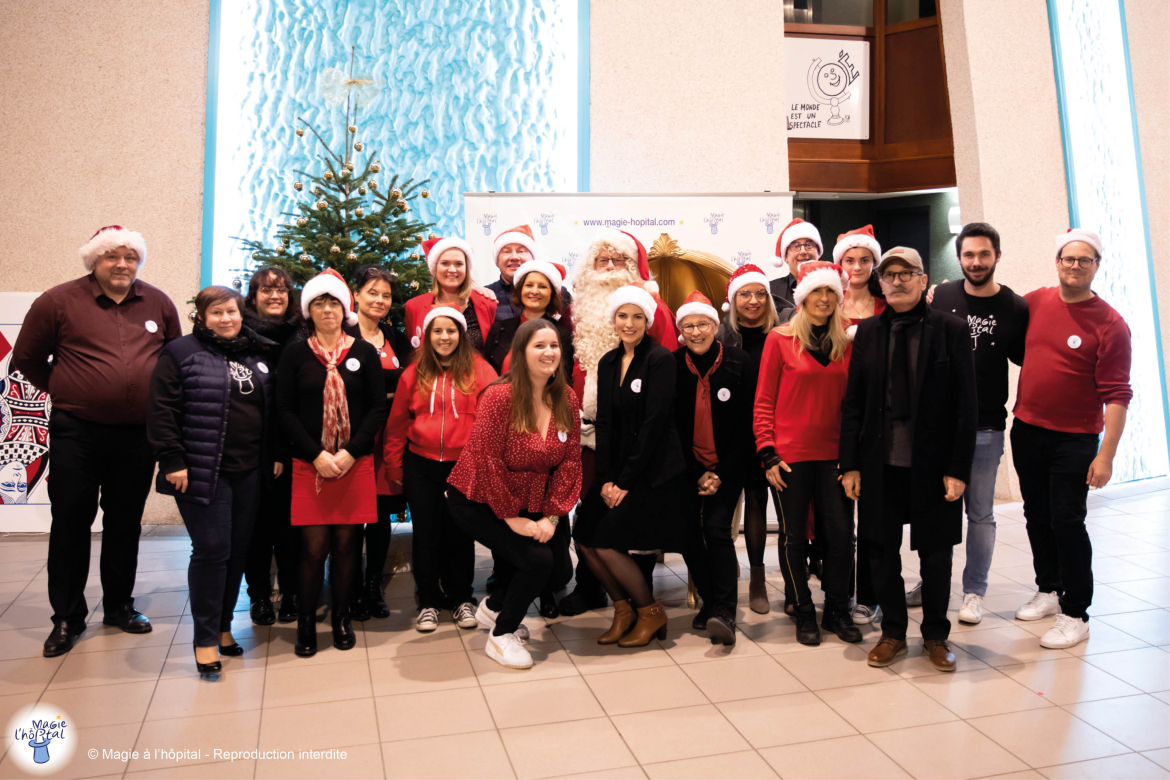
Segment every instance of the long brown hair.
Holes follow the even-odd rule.
[[[537,332],[547,329],[551,331],[560,343],[560,333],[552,322],[542,319],[525,321],[517,331],[512,341],[509,372],[492,384],[510,384],[512,403],[510,415],[510,429],[519,433],[537,433],[543,436],[545,432],[537,429],[535,405],[526,354],[527,347]],[[562,359],[545,386],[543,400],[551,408],[559,432],[569,432],[575,424],[572,408],[568,398],[568,384]]]
[[[849,342],[846,330],[847,323],[839,300],[838,304],[829,318],[827,335],[831,344],[830,359],[837,362],[843,358]],[[798,307],[792,319],[787,323],[780,326],[778,330],[782,334],[795,337],[798,344],[797,353],[802,349],[808,351],[813,347],[811,332],[813,325],[804,308]]]
[[[451,356],[448,370],[451,374],[455,385],[462,393],[470,393],[476,389],[475,382],[476,378],[475,353],[466,335],[465,329],[455,320],[439,315],[432,319],[422,337],[420,345],[413,355],[417,368],[417,388],[419,393],[424,395],[431,392],[437,377],[443,372],[439,359],[432,345],[430,336],[437,320],[441,318],[452,320],[459,332],[459,343]]]

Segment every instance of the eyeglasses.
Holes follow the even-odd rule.
[[[289,291],[287,287],[274,287],[262,286],[259,290],[260,293],[266,295],[287,295]]]
[[[808,240],[804,241],[794,242],[789,245],[789,249],[804,250],[811,251],[818,248],[818,246],[815,242]]]
[[[706,321],[698,323],[694,323],[683,325],[681,329],[685,333],[697,333],[701,334],[707,332],[713,325],[709,322]]]
[[[909,271],[900,271],[887,272],[880,275],[881,282],[892,285],[896,282],[906,284],[913,280],[916,276],[922,275],[922,272],[914,270]]]
[[[769,294],[767,291],[740,291],[736,293],[738,299],[744,302],[748,302],[752,300],[758,300],[762,301],[766,300]]]
[[[1075,266],[1084,269],[1090,268],[1093,264],[1097,262],[1097,258],[1083,257],[1060,257],[1059,260],[1063,268],[1071,268]]]

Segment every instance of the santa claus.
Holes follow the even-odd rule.
[[[658,288],[651,278],[647,252],[642,243],[628,232],[604,227],[595,235],[573,280],[574,299],[571,311],[574,330],[573,344],[577,361],[573,373],[573,387],[581,401],[583,481],[582,496],[588,491],[593,479],[595,437],[593,421],[597,410],[596,370],[601,357],[620,343],[608,311],[610,295],[622,286],[639,281],[653,295],[657,308],[649,335],[669,350],[678,349],[679,335],[673,313],[657,294]],[[572,615],[607,605],[605,594],[583,560],[578,560],[576,589],[559,604],[559,612],[564,615]],[[640,565],[653,567],[654,556],[638,556]]]

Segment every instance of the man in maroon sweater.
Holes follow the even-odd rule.
[[[1104,253],[1098,234],[1075,228],[1057,238],[1056,269],[1060,286],[1038,289],[1026,295],[1030,322],[1026,338],[1026,358],[1019,381],[1011,437],[1014,464],[1019,477],[1027,530],[1033,554],[1038,593],[1016,611],[1017,620],[1036,620],[1056,614],[1055,625],[1040,638],[1043,648],[1071,648],[1089,637],[1088,614],[1093,592],[1092,549],[1085,525],[1088,488],[1107,485],[1112,473],[1112,462],[1123,430],[1132,393],[1129,381],[1131,355],[1130,330],[1120,315],[1090,288]]]
[[[155,460],[144,429],[150,377],[163,345],[182,335],[176,307],[162,291],[135,278],[147,255],[142,235],[116,225],[100,229],[79,252],[89,274],[46,291],[32,303],[14,347],[12,363],[35,387],[51,395],[49,455],[52,468],[48,483],[52,517],[47,569],[54,628],[44,644],[43,655],[50,658],[68,652],[85,626],[89,610],[84,593],[90,565],[91,530],[99,503],[104,513],[100,565],[105,623],[133,634],[151,631],[149,619],[134,609],[132,597],[143,508],[150,489]]]

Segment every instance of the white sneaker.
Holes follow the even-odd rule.
[[[917,607],[922,606],[922,585],[919,581],[906,595],[906,603],[907,607]]]
[[[1062,614],[1057,614],[1053,627],[1046,632],[1040,639],[1040,645],[1045,648],[1056,649],[1065,649],[1070,648],[1086,640],[1089,635],[1089,623],[1083,619]]]
[[[968,624],[977,624],[981,622],[982,618],[982,597],[974,593],[966,593],[964,596],[963,604],[958,614],[958,618],[960,622]]]
[[[416,630],[423,632],[430,632],[436,630],[438,626],[438,610],[433,608],[425,608],[421,610],[416,622]]]
[[[498,613],[491,610],[486,606],[487,597],[480,601],[477,609],[475,613],[475,617],[479,628],[491,632],[495,627]],[[515,634],[519,639],[527,640],[530,635],[526,626],[522,622],[516,630]]]
[[[881,622],[881,610],[880,606],[871,607],[866,605],[857,604],[852,611],[852,617],[855,624],[862,625]]]
[[[1056,615],[1060,613],[1059,598],[1055,592],[1048,593],[1038,592],[1025,604],[1016,610],[1014,619],[1026,621],[1039,620],[1051,615]]]
[[[455,622],[458,627],[466,629],[473,629],[477,627],[478,623],[475,612],[475,606],[470,602],[464,602],[457,606],[453,611],[453,617]]]
[[[524,640],[514,633],[510,633],[499,636],[489,634],[489,638],[485,648],[486,655],[503,666],[515,669],[528,669],[532,667],[533,661],[530,653],[524,646]]]

